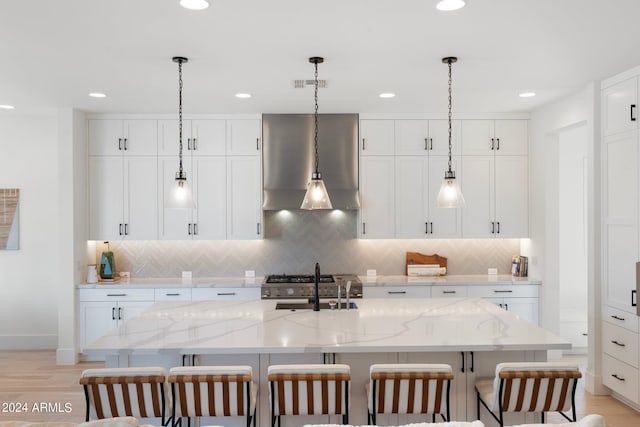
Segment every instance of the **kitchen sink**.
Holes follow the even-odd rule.
[[[312,310],[314,306],[314,303],[292,302],[278,302],[276,305],[276,310]],[[318,307],[322,310],[330,310],[331,306],[329,302],[320,302]],[[353,302],[349,302],[349,309],[357,309],[357,305]],[[346,310],[347,306],[346,302],[342,302],[340,306],[341,309]],[[338,309],[336,301],[334,310]]]

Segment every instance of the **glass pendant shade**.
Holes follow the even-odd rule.
[[[437,198],[437,207],[444,208],[460,208],[465,207],[465,201],[460,187],[454,175],[447,172],[445,174],[445,178],[440,188]]]
[[[327,190],[320,174],[314,173],[311,180],[307,186],[307,190],[302,203],[301,209],[313,210],[318,209],[333,209]]]
[[[175,181],[176,182],[173,189],[172,189],[168,199],[167,198],[165,208],[178,209],[191,209],[195,208],[193,196],[191,189],[187,182],[186,178],[179,178],[177,177]]]

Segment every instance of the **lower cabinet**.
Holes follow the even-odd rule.
[[[120,325],[130,318],[139,314],[154,303],[154,289],[107,290],[94,289],[79,290],[79,347],[81,353],[86,346]]]
[[[539,324],[539,286],[535,285],[497,285],[493,286],[485,285],[468,285],[468,297],[479,297],[485,299],[518,316],[534,324]]]
[[[431,286],[422,286],[418,285],[414,286],[399,286],[375,286],[371,287],[367,286],[363,286],[363,298],[427,298],[431,296]]]
[[[261,291],[260,287],[245,288],[233,287],[223,288],[225,287],[217,287],[213,288],[192,288],[192,299],[197,301],[200,300],[261,300]]]

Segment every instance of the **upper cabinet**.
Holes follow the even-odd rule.
[[[234,119],[226,121],[226,155],[245,155],[260,156],[262,147],[261,140],[261,121],[257,119]]]
[[[89,155],[93,156],[122,155],[157,155],[157,120],[130,120],[108,119],[93,119],[88,122]]]
[[[492,154],[497,156],[504,155],[528,155],[528,120],[502,120],[463,120],[461,126],[462,155],[488,155]]]
[[[448,155],[448,120],[410,120],[395,120],[395,155]],[[452,155],[460,154],[460,120],[452,120]]]
[[[225,139],[226,137],[225,120],[219,119],[204,119],[200,120],[183,120],[183,155],[202,156],[225,156]],[[177,155],[179,150],[179,124],[178,120],[168,120],[158,120],[158,154],[162,156],[170,156]]]
[[[364,119],[360,121],[360,140],[359,147],[361,156],[380,155],[394,155],[395,133],[395,127],[394,120],[382,119],[383,120],[371,119]]]
[[[638,115],[637,109],[638,91],[638,77],[633,77],[602,89],[602,129],[604,137],[639,128],[637,119]]]

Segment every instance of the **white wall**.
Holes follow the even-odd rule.
[[[0,117],[0,188],[20,188],[20,249],[16,251],[0,251],[0,349],[30,348],[57,348],[57,311],[56,285],[58,278],[58,252],[57,242],[60,237],[58,225],[58,210],[59,206],[57,124],[56,117],[29,117],[17,115],[13,112],[1,112]]]
[[[599,325],[600,313],[600,132],[600,108],[599,85],[591,83],[582,90],[572,95],[534,111],[531,116],[530,165],[530,235],[531,239],[523,242],[522,251],[530,257],[530,276],[543,279],[541,299],[541,325],[548,329],[558,332],[560,287],[559,269],[558,212],[559,208],[557,187],[559,164],[558,133],[576,125],[584,124],[588,140],[588,155],[594,159],[593,166],[588,178],[589,186],[593,191],[588,208],[588,252],[589,356],[586,382],[587,390],[600,393],[600,329]]]

